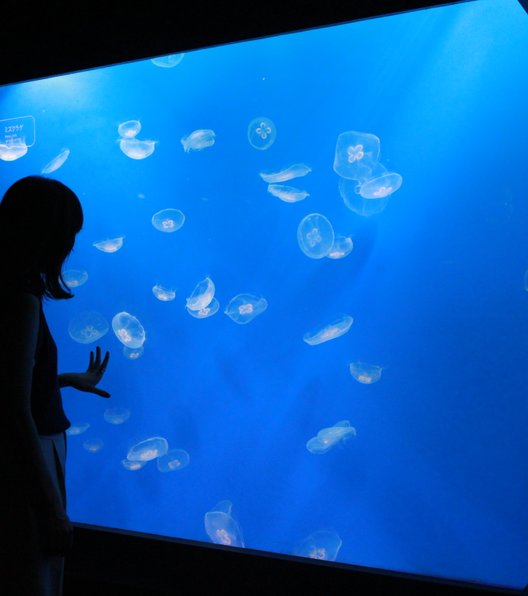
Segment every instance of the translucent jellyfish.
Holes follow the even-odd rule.
[[[312,346],[320,344],[339,337],[348,332],[353,322],[353,318],[348,315],[342,315],[342,316],[330,323],[304,334],[303,339],[306,343]]]
[[[15,139],[14,142],[7,144],[0,144],[0,160],[9,162],[14,161],[26,155],[28,151],[28,147],[23,139]]]
[[[90,423],[79,423],[81,424],[76,424],[71,426],[66,430],[66,434],[69,436],[77,436],[83,433],[90,427]]]
[[[265,298],[243,293],[244,294],[239,294],[230,300],[224,312],[227,315],[236,323],[241,324],[246,324],[253,320],[258,315],[262,313],[267,309],[268,303]]]
[[[42,174],[48,174],[53,172],[59,169],[65,162],[68,158],[70,154],[70,149],[66,148],[61,150],[61,152],[43,167],[41,171]]]
[[[268,191],[269,193],[285,202],[289,203],[293,203],[298,202],[304,199],[309,196],[309,193],[291,186],[276,184],[268,184]]]
[[[233,504],[227,499],[216,504],[214,508],[205,514],[204,519],[205,529],[212,543],[243,548],[245,545],[241,530],[238,524],[232,516],[232,510]]]
[[[296,178],[305,176],[313,170],[307,165],[303,163],[296,163],[279,171],[273,172],[260,172],[260,177],[267,183],[272,184],[284,182]]]
[[[173,449],[157,459],[157,466],[159,471],[164,473],[169,472],[177,471],[182,469],[188,465],[190,461],[190,456],[185,450],[179,449]]]
[[[372,384],[376,382],[381,378],[382,372],[382,367],[377,365],[369,364],[359,361],[349,363],[350,374],[359,382],[363,384]]]
[[[129,313],[123,311],[116,314],[112,320],[112,328],[116,336],[123,345],[129,348],[140,348],[146,340],[146,334],[142,325],[138,319]]]
[[[121,249],[123,245],[124,240],[124,236],[104,240],[93,243],[93,246],[99,250],[106,253],[114,253]]]
[[[185,215],[179,209],[168,208],[156,212],[152,217],[151,221],[153,226],[159,231],[167,233],[171,233],[177,231],[184,225],[185,219]]]
[[[128,157],[135,160],[141,160],[146,158],[153,154],[156,145],[156,141],[150,140],[140,140],[136,138],[122,138],[119,142],[120,149]]]
[[[130,139],[135,137],[141,130],[141,124],[139,120],[129,120],[119,124],[118,128],[118,132],[119,136],[126,139]]]
[[[98,311],[83,311],[76,315],[70,322],[68,328],[68,332],[71,338],[78,343],[85,344],[93,343],[102,337],[108,332],[109,328],[107,320]]]
[[[343,258],[349,254],[353,249],[353,242],[352,238],[342,235],[335,235],[334,243],[328,254],[327,253],[327,258],[335,259],[339,259]]]
[[[129,471],[136,471],[142,468],[146,465],[147,461],[131,461],[127,459],[122,459],[121,462],[124,468]]]
[[[126,346],[123,346],[123,354],[127,359],[132,360],[136,360],[141,357],[144,351],[144,347],[142,346],[138,348],[130,348]]]
[[[215,132],[210,129],[200,129],[192,132],[188,135],[181,138],[181,142],[185,152],[196,151],[202,150],[215,144]]]
[[[344,420],[336,423],[334,426],[321,429],[319,432],[306,443],[306,447],[309,452],[313,454],[324,454],[339,443],[343,443],[350,438],[356,435],[356,429],[350,425],[349,420]]]
[[[83,448],[87,451],[94,453],[98,452],[102,450],[104,446],[104,443],[102,439],[98,438],[90,438],[92,439],[88,439],[83,442]]]
[[[199,311],[209,306],[213,299],[215,291],[215,285],[210,277],[206,277],[197,284],[191,294],[186,300],[186,306],[188,310],[195,311]]]
[[[168,443],[166,439],[162,437],[152,437],[142,441],[131,447],[127,455],[127,460],[134,462],[134,461],[145,462],[152,460],[165,455],[168,451]]]
[[[366,180],[359,187],[358,192],[364,199],[382,199],[389,196],[399,189],[402,183],[402,178],[400,174],[393,172],[385,172],[380,175]]]
[[[378,160],[380,148],[380,139],[373,134],[350,131],[340,133],[337,140],[334,163],[334,171],[340,176],[347,179],[356,180],[362,180],[369,177]]]
[[[256,149],[261,150],[266,150],[275,142],[276,136],[276,128],[274,122],[270,119],[266,117],[259,117],[254,119],[249,123],[247,133],[250,145]]]
[[[183,53],[176,53],[178,54],[173,54],[157,57],[150,60],[156,66],[163,68],[172,68],[178,65],[182,61],[185,54]]]
[[[131,413],[128,409],[121,407],[113,407],[106,409],[103,415],[105,421],[111,424],[118,425],[122,424],[127,421],[130,417]]]
[[[85,284],[88,279],[88,273],[84,270],[78,270],[70,269],[62,272],[62,277],[65,283],[69,288],[73,288],[81,286]]]
[[[207,318],[217,313],[220,305],[218,300],[215,298],[213,298],[209,305],[199,310],[192,310],[186,307],[188,313],[195,318],[202,319]]]
[[[340,536],[334,530],[320,530],[313,533],[299,543],[294,550],[294,555],[315,559],[335,561],[342,544]]]
[[[340,194],[346,207],[358,215],[363,217],[367,217],[378,214],[384,211],[391,197],[380,198],[375,200],[363,198],[358,192],[360,185],[356,182],[341,178],[339,181],[338,186]]]
[[[330,251],[334,243],[335,235],[331,222],[323,215],[318,213],[313,213],[304,217],[300,223],[297,230],[297,238],[299,246],[305,255],[314,259],[319,259],[325,257]]]
[[[176,292],[174,290],[163,287],[160,283],[153,286],[152,291],[155,297],[162,302],[166,302],[174,300],[176,296]]]

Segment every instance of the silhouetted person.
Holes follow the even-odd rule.
[[[61,182],[40,176],[29,176],[14,183],[6,192],[0,204],[0,508],[0,595],[5,596],[55,596],[62,593],[64,555],[72,543],[72,525],[66,513],[64,469],[66,448],[66,431],[70,424],[63,409],[60,387],[69,386],[105,397],[110,395],[97,388],[108,363],[109,353],[102,360],[100,347],[91,352],[87,372],[57,375],[57,349],[49,330],[42,305],[44,299],[68,299],[73,297],[61,276],[62,266],[73,247],[76,236],[83,224],[82,207],[75,193]]]

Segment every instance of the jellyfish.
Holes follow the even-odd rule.
[[[103,415],[105,421],[111,424],[118,425],[122,424],[127,421],[130,417],[131,413],[128,409],[120,407],[113,407],[106,409]]]
[[[146,334],[142,325],[138,319],[132,315],[124,311],[116,314],[112,320],[112,328],[119,341],[125,346],[129,348],[141,348],[146,339]]]
[[[303,339],[309,346],[317,345],[339,337],[348,332],[353,322],[353,318],[348,315],[342,315],[342,316],[330,323],[304,334]]]
[[[65,283],[69,288],[73,288],[81,286],[85,284],[88,279],[88,273],[84,270],[76,270],[70,269],[62,272],[62,277]]]
[[[168,443],[165,438],[156,436],[144,440],[131,447],[127,455],[127,460],[134,462],[134,461],[145,462],[152,460],[165,455],[168,451]]]
[[[118,129],[118,133],[121,138],[130,139],[135,138],[141,130],[141,122],[138,120],[129,120],[119,124]]]
[[[268,303],[265,298],[256,296],[251,294],[243,293],[244,294],[239,294],[230,300],[224,312],[227,315],[236,323],[241,324],[246,324],[253,320],[258,315],[265,311],[267,309]]]
[[[199,311],[209,306],[213,299],[215,291],[215,285],[210,277],[206,277],[197,284],[191,294],[186,300],[186,306],[188,310],[195,311]]]
[[[338,444],[341,444],[353,436],[356,436],[356,429],[350,425],[349,420],[344,420],[336,423],[334,426],[321,429],[317,434],[317,435],[308,440],[306,447],[309,452],[313,454],[322,454],[326,453],[332,448]]]
[[[76,424],[71,426],[66,430],[66,434],[69,436],[77,436],[83,433],[90,427],[90,423],[79,423],[81,424]]]
[[[102,252],[109,253],[114,253],[121,249],[123,245],[124,236],[120,236],[115,238],[103,240],[102,241],[94,242],[92,245],[96,248]]]
[[[369,364],[359,361],[349,363],[349,370],[351,375],[359,382],[363,384],[372,384],[378,381],[381,377],[382,371],[382,367],[377,365]]]
[[[98,452],[102,450],[104,446],[104,441],[100,438],[93,438],[83,441],[83,448],[87,451],[94,453]]]
[[[304,217],[299,224],[297,231],[297,238],[299,246],[304,254],[309,257],[315,259],[319,259],[325,257],[330,251],[334,243],[335,235],[331,222],[323,215],[318,213],[313,213]]]
[[[142,346],[138,348],[130,348],[126,346],[123,346],[123,351],[122,349],[123,354],[127,359],[132,360],[136,360],[141,357],[144,351],[144,347]]]
[[[293,203],[298,202],[304,199],[309,196],[309,193],[291,186],[276,184],[268,184],[268,191],[269,193],[285,202],[289,203]]]
[[[188,307],[186,307],[187,312],[193,317],[198,319],[202,319],[207,318],[217,313],[220,305],[218,300],[215,298],[213,298],[209,305],[198,310],[193,310]]]
[[[378,161],[380,146],[380,139],[374,134],[351,131],[340,133],[337,140],[334,163],[334,171],[341,177],[352,180],[362,180],[368,178]]]
[[[248,124],[247,134],[250,145],[256,149],[261,150],[267,150],[275,142],[276,136],[276,128],[274,122],[270,119],[266,117],[259,117],[254,119]]]
[[[166,288],[159,284],[153,285],[152,291],[155,297],[162,302],[166,302],[174,300],[176,296],[176,292],[174,290]]]
[[[339,192],[346,207],[358,215],[364,217],[369,217],[383,212],[391,197],[379,198],[375,200],[365,198],[358,194],[360,185],[356,182],[341,178],[338,184]]]
[[[14,141],[7,144],[0,144],[0,160],[9,162],[14,161],[26,155],[28,151],[28,147],[26,144],[24,139],[14,139]]]
[[[171,233],[177,231],[184,225],[185,219],[185,215],[179,209],[168,208],[159,211],[154,214],[151,219],[152,225],[159,231],[167,233]]]
[[[68,158],[70,154],[70,149],[66,148],[61,150],[61,152],[43,167],[41,171],[42,174],[48,174],[53,172],[59,169],[65,162]]]
[[[384,199],[398,190],[402,183],[402,177],[400,174],[393,172],[385,172],[377,176],[366,179],[360,185],[357,192],[365,199]]]
[[[120,139],[119,144],[121,151],[130,158],[136,160],[142,160],[153,154],[156,145],[156,141],[150,140],[141,140],[134,138],[124,138]]]
[[[293,554],[299,556],[322,560],[335,561],[342,544],[340,536],[333,530],[320,530],[311,534],[297,545]]]
[[[121,463],[124,468],[129,471],[136,471],[143,468],[146,464],[148,462],[144,461],[131,461],[127,459],[123,459],[122,458]]]
[[[150,61],[156,66],[162,68],[172,68],[178,65],[182,61],[185,54],[183,53],[178,53],[176,54],[171,54],[154,58]]]
[[[218,502],[215,507],[204,515],[204,523],[206,532],[213,543],[218,544],[243,548],[245,545],[241,530],[238,524],[232,516],[232,510],[233,506],[232,502],[228,500]]]
[[[108,332],[109,328],[107,320],[98,311],[84,311],[77,314],[70,322],[68,328],[68,332],[71,338],[78,343],[85,344],[93,343],[102,337]]]
[[[199,151],[214,145],[215,141],[215,131],[208,129],[200,129],[192,132],[188,135],[181,138],[181,142],[184,150],[187,153],[191,151]]]
[[[335,259],[339,259],[343,258],[349,254],[353,249],[353,241],[351,237],[335,234],[334,244],[327,255],[326,254],[327,258]]]
[[[279,171],[273,172],[260,172],[259,175],[266,183],[270,184],[281,183],[296,178],[305,176],[313,170],[307,165],[303,163],[296,163]]]
[[[188,465],[190,461],[190,456],[185,450],[179,449],[173,449],[168,451],[165,455],[160,456],[157,460],[157,467],[160,472],[168,472],[179,471]]]

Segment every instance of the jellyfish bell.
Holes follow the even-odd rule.
[[[384,211],[390,199],[389,196],[375,200],[367,199],[358,194],[360,187],[356,181],[340,178],[338,185],[339,192],[346,207],[351,211],[362,217],[368,217],[379,214]]]
[[[119,139],[119,146],[122,152],[128,157],[135,160],[141,160],[146,158],[153,154],[157,143],[157,141],[151,140],[140,140],[134,137],[130,138],[123,138]]]
[[[353,131],[346,131],[338,135],[336,146],[333,170],[341,177],[352,180],[361,180],[369,177],[376,164],[377,164],[380,151],[380,140],[375,134]]]
[[[380,175],[366,180],[360,184],[357,193],[366,199],[383,199],[391,195],[401,187],[402,181],[402,177],[400,174],[393,172],[385,172]]]

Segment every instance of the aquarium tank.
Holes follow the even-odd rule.
[[[436,7],[159,56],[0,87],[0,192],[25,175],[39,174],[61,180],[79,195],[86,220],[62,274],[75,299],[45,302],[45,311],[58,347],[60,372],[84,371],[95,348],[111,354],[101,387],[111,398],[63,389],[63,399],[69,420],[67,473],[68,513],[76,523],[233,548],[510,588],[523,588],[528,582],[527,368],[528,346],[528,212],[525,141],[528,136],[528,16],[516,0],[480,0]]]

